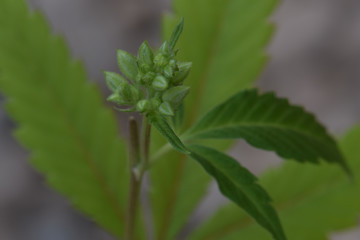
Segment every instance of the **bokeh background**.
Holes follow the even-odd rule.
[[[287,97],[294,103],[303,105],[318,116],[319,120],[325,124],[333,134],[341,135],[351,126],[360,122],[360,0],[284,0],[271,20],[277,24],[277,31],[268,49],[271,59],[263,74],[257,84],[263,90],[274,90],[281,96]],[[104,80],[100,70],[104,69],[117,71],[115,49],[120,48],[135,53],[138,47],[144,39],[148,39],[152,46],[157,46],[160,42],[160,24],[162,12],[171,10],[171,0],[27,0],[34,9],[39,9],[44,13],[55,32],[65,36],[75,57],[84,61],[90,77],[94,81],[99,82],[104,93],[108,93],[104,85]],[[28,153],[13,139],[12,132],[15,125],[3,110],[4,100],[0,94],[0,240],[109,240],[113,239],[71,207],[65,199],[45,185],[43,177],[31,168],[27,160]],[[239,142],[230,153],[240,159],[242,163],[258,174],[271,165],[276,165],[281,161],[273,154],[256,150],[249,147],[243,142]],[[192,217],[188,225],[194,227],[196,222],[209,215],[214,206],[221,204],[224,200],[214,185],[209,188],[209,195]],[[360,230],[350,229],[330,235],[332,240],[360,240]]]

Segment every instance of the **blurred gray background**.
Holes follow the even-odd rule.
[[[315,113],[333,134],[341,135],[352,125],[360,122],[360,37],[360,0],[284,0],[272,19],[277,25],[277,31],[268,51],[272,57],[258,84],[261,89],[277,91],[278,95],[290,98],[291,102],[304,105],[307,109]],[[148,39],[151,45],[155,46],[159,44],[161,14],[170,9],[170,0],[28,0],[32,7],[44,12],[55,32],[65,36],[75,57],[83,59],[91,79],[100,83],[104,93],[108,93],[100,70],[104,69],[116,71],[116,63],[115,48],[122,48],[134,53],[144,39]],[[113,239],[100,230],[91,222],[71,208],[67,201],[45,185],[42,176],[33,170],[27,161],[27,152],[18,145],[11,133],[15,126],[3,110],[4,99],[0,95],[0,240],[108,240]],[[278,163],[279,159],[273,154],[255,150],[240,142],[230,152],[236,157],[241,151],[241,162],[256,173],[260,173],[267,167]],[[207,216],[209,208],[224,201],[218,193],[214,184],[211,188],[209,197],[205,199],[189,224],[190,225]],[[360,230],[351,229],[331,236],[331,240],[360,240]]]

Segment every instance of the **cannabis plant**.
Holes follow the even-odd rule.
[[[164,43],[155,51],[146,41],[140,46],[137,57],[123,50],[117,50],[119,72],[104,72],[106,82],[112,93],[107,99],[117,111],[126,112],[129,119],[129,137],[119,136],[113,111],[103,106],[103,100],[95,86],[87,82],[83,67],[79,62],[71,60],[64,41],[51,33],[41,14],[30,11],[23,0],[0,0],[0,90],[8,97],[7,110],[19,125],[14,135],[31,151],[31,163],[45,175],[49,185],[65,195],[73,205],[119,239],[148,239],[144,226],[149,219],[154,225],[155,239],[164,240],[177,239],[188,218],[204,195],[210,181],[215,179],[221,193],[231,201],[218,210],[185,238],[190,240],[222,239],[325,239],[328,232],[353,225],[360,210],[360,196],[358,187],[350,182],[360,169],[360,152],[356,144],[360,139],[360,128],[353,129],[341,143],[341,148],[311,113],[271,93],[262,93],[250,87],[266,60],[263,50],[273,29],[266,21],[277,0],[245,0],[219,1],[186,0],[173,2],[176,14],[164,17]],[[244,139],[254,147],[275,152],[288,161],[281,167],[265,174],[260,180],[225,152],[235,139]],[[139,199],[141,186],[146,173],[149,173],[151,214],[144,214]],[[142,115],[142,127],[134,116],[135,111]]]

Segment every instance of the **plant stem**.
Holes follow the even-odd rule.
[[[141,170],[142,176],[145,171],[147,170],[149,163],[150,155],[149,157],[150,147],[150,143],[151,127],[146,116],[143,117],[142,128],[142,168]]]
[[[148,122],[148,120],[145,116],[143,119],[142,126],[142,132],[141,145],[140,145],[138,124],[136,120],[132,117],[130,117],[129,122],[129,127],[130,131],[129,138],[129,155],[130,177],[130,185],[128,202],[128,206],[126,218],[125,240],[134,240],[134,232],[137,213],[137,210],[139,206],[139,198],[142,180],[145,172],[149,163],[150,136],[151,130],[151,126]]]
[[[141,161],[141,156],[139,136],[138,124],[136,120],[132,117],[130,117],[129,122],[129,131],[130,129],[129,138],[129,156],[130,178],[130,185],[128,202],[128,206],[126,218],[125,240],[134,240],[134,230],[136,218],[139,199],[139,194],[141,185],[141,181],[134,171],[138,165]]]

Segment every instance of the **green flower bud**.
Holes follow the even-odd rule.
[[[145,112],[151,111],[152,107],[150,101],[145,99],[138,101],[136,105],[136,109],[140,112],[142,113]]]
[[[119,105],[125,104],[124,103],[122,97],[120,96],[118,92],[116,92],[112,94],[107,98],[107,101],[113,102]]]
[[[143,64],[147,66],[150,70],[153,65],[153,61],[154,57],[152,50],[148,44],[147,40],[146,42],[145,40],[140,47],[139,50],[138,55],[139,65],[142,66]],[[147,71],[143,72],[146,73]]]
[[[186,62],[182,63],[179,63],[178,66],[179,69],[177,73],[173,79],[172,82],[174,84],[178,84],[182,83],[189,74],[192,66],[192,63],[190,62]]]
[[[161,102],[160,98],[155,97],[151,99],[150,100],[150,104],[151,102],[152,109],[156,109],[160,106]]]
[[[178,66],[177,68],[176,62],[173,58],[172,61],[171,59],[166,67],[165,66],[163,73],[164,71],[164,76],[168,78],[170,78],[174,77],[174,74],[177,70],[178,72]]]
[[[159,113],[160,113],[166,116],[174,116],[174,111],[171,106],[168,102],[163,102],[159,107],[158,109]]]
[[[141,85],[143,85],[142,82],[142,80],[144,75],[140,72],[138,72],[138,73],[135,80],[136,82],[137,83]]]
[[[169,63],[168,59],[164,54],[160,53],[155,56],[154,61],[155,67],[160,68],[160,69],[164,67]]]
[[[145,74],[142,79],[142,85],[151,85],[152,82],[156,75],[154,72],[149,72]]]
[[[161,53],[166,56],[168,56],[170,52],[170,48],[168,43],[166,40],[160,47],[159,49],[160,53]]]
[[[172,59],[170,60],[168,65],[171,65],[169,66],[175,70],[178,70],[177,63],[176,65],[176,60]]]
[[[164,93],[162,96],[162,100],[171,104],[171,106],[176,107],[181,104],[184,99],[189,92],[190,88],[186,86],[175,86],[177,87],[173,87],[164,92]]]
[[[126,103],[127,104],[133,104],[138,101],[141,97],[141,95],[140,90],[139,90],[133,86],[127,83],[122,83],[118,89],[118,92],[121,98],[122,98],[122,102]]]
[[[165,77],[168,78],[172,78],[174,75],[174,71],[172,67],[168,64],[164,69],[164,70],[163,72]]]
[[[160,75],[159,75],[155,77],[152,83],[152,88],[153,86],[154,90],[159,91],[163,91],[167,89],[168,87],[168,81],[164,76]]]
[[[146,64],[141,64],[140,67],[140,69],[142,73],[146,73],[150,71],[152,71],[152,67],[150,65]]]
[[[138,74],[138,70],[137,59],[132,55],[122,50],[118,50],[117,52],[118,60],[118,64],[120,69],[125,76],[130,80],[135,80]]]
[[[104,71],[104,73],[106,81],[108,87],[111,91],[115,92],[120,85],[120,84],[128,82],[120,75],[118,74],[117,73]]]

